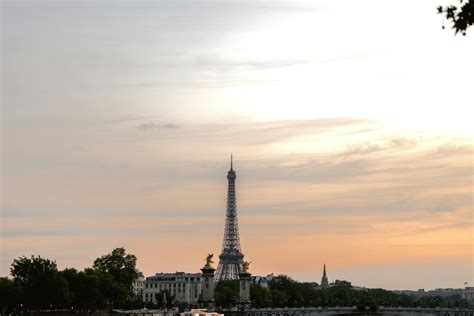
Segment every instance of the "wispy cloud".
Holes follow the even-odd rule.
[[[165,129],[175,129],[179,128],[179,126],[173,123],[163,123],[156,121],[153,121],[149,122],[143,123],[137,126],[137,129],[141,131],[157,131]]]
[[[371,124],[370,120],[351,118],[322,118],[318,119],[284,120],[264,122],[230,122],[212,124],[198,125],[194,124],[181,126],[180,132],[172,135],[163,135],[163,139],[167,139],[171,137],[177,140],[181,139],[192,140],[199,143],[204,142],[208,144],[219,143],[227,143],[235,145],[261,145],[279,142],[295,137],[307,135],[322,134],[342,128],[346,127],[353,128],[364,125]],[[146,129],[155,129],[155,123],[145,123],[140,126]],[[157,128],[165,128],[165,124],[159,123]],[[167,128],[177,128],[174,124]]]
[[[438,233],[446,231],[456,231],[460,229],[470,228],[474,228],[474,223],[471,219],[471,221],[465,222],[461,222],[453,223],[442,225],[436,225],[424,228],[414,230],[410,232],[404,232],[404,235],[420,235],[428,233]]]
[[[197,67],[220,74],[232,72],[238,72],[244,70],[264,70],[278,68],[312,64],[340,62],[355,60],[369,57],[378,54],[374,53],[375,54],[356,54],[316,59],[314,58],[286,59],[276,59],[272,60],[264,59],[227,59],[217,56],[197,56],[194,63]]]

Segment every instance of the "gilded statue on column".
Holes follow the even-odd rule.
[[[212,268],[212,264],[215,262],[211,259],[213,258],[213,254],[208,254],[206,258],[206,261],[205,268]]]
[[[244,261],[244,263],[242,265],[242,272],[247,273],[249,269],[249,267],[251,263],[252,262]]]

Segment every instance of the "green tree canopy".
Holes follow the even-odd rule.
[[[271,305],[271,299],[269,290],[266,288],[264,288],[258,284],[252,284],[250,288],[250,296],[252,303],[253,307],[270,307]]]
[[[239,296],[239,280],[223,280],[225,281],[220,281],[217,285],[215,289],[215,302],[217,306],[224,307],[230,307],[235,306],[238,300]]]

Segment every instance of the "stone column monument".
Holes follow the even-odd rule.
[[[202,295],[200,301],[201,308],[202,307],[212,311],[214,308],[215,303],[214,298],[214,274],[215,270],[212,266],[213,260],[213,254],[209,254],[206,259],[206,265],[201,269],[202,273]]]
[[[242,266],[242,272],[239,273],[239,304],[241,309],[244,310],[250,308],[251,304],[250,295],[251,275],[248,271],[250,263],[250,262],[245,261]]]

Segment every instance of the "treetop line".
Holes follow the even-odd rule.
[[[80,271],[70,267],[59,272],[55,262],[40,256],[22,257],[14,260],[11,267],[11,274],[14,280],[4,277],[0,278],[0,309],[4,314],[34,311],[66,309],[87,312],[98,310],[109,310],[117,308],[132,309],[145,307],[141,295],[133,292],[133,285],[137,278],[136,256],[126,253],[124,248],[116,248],[109,254],[97,258],[91,267]],[[374,310],[380,307],[425,307],[429,308],[442,307],[466,307],[469,303],[459,296],[445,297],[428,296],[416,297],[380,289],[357,289],[346,283],[335,284],[324,289],[313,283],[296,281],[284,275],[273,277],[266,288],[254,283],[247,283],[249,298],[247,307],[261,308],[306,307],[356,306],[361,310]],[[215,290],[213,303],[216,309],[230,308],[239,304],[239,280],[224,280],[217,283]],[[170,291],[164,290],[156,302],[146,304],[146,308],[166,308],[177,307],[184,309],[195,307],[178,302]],[[200,299],[201,303],[210,303],[203,300],[203,292]],[[214,270],[211,266],[212,272],[208,281],[213,280],[212,275]]]

